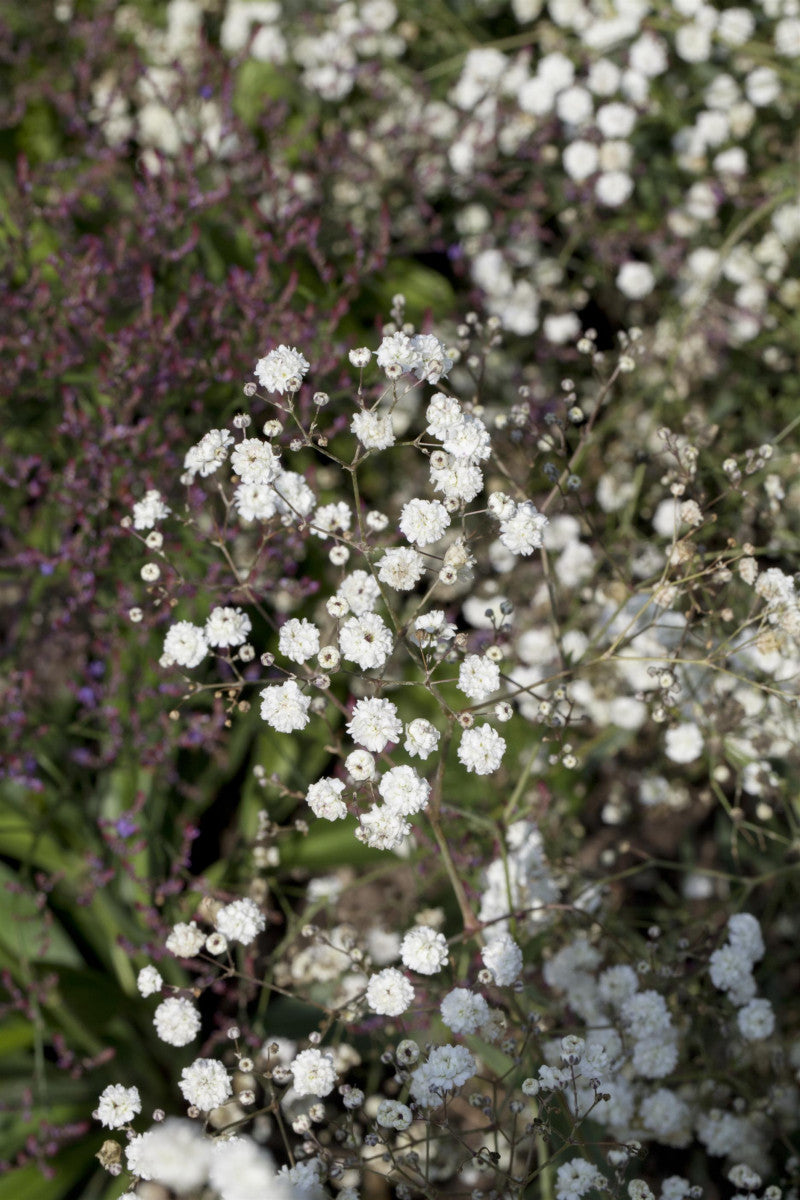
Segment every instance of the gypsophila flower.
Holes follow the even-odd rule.
[[[373,450],[382,450],[394,445],[396,439],[393,429],[392,417],[390,413],[380,413],[373,411],[359,411],[353,417],[351,423],[351,430],[366,449]]]
[[[417,640],[421,646],[426,647],[433,645],[440,641],[450,641],[456,636],[457,628],[453,623],[448,621],[445,613],[441,610],[432,610],[415,619],[414,626],[417,636]]]
[[[489,1007],[484,997],[465,988],[456,988],[445,995],[440,1006],[440,1010],[443,1022],[455,1034],[474,1034],[489,1020]]]
[[[111,1129],[118,1129],[127,1125],[135,1116],[141,1112],[141,1101],[139,1092],[136,1087],[127,1088],[119,1084],[107,1086],[99,1097],[97,1109],[93,1115],[104,1127]]]
[[[594,1188],[603,1186],[606,1181],[594,1165],[583,1159],[577,1158],[559,1166],[556,1175],[556,1186],[555,1190],[556,1200],[579,1200],[589,1191]]]
[[[348,356],[351,363],[356,367],[361,368],[365,367],[369,364],[372,354],[371,349],[364,347],[360,347],[349,351]]]
[[[155,994],[160,991],[163,985],[163,978],[157,969],[153,965],[148,965],[140,970],[137,977],[137,987],[141,995],[145,997]]]
[[[189,923],[179,923],[174,926],[167,938],[165,944],[168,951],[177,957],[184,958],[190,958],[197,954],[202,947],[205,940],[205,933],[193,921]]]
[[[383,666],[392,648],[392,634],[380,616],[375,613],[366,613],[359,617],[354,616],[345,621],[340,629],[339,640],[339,647],[343,657],[347,660],[353,662],[363,670],[375,669]]]
[[[423,718],[416,718],[405,726],[405,740],[403,744],[406,752],[413,757],[418,757],[423,760],[429,757],[437,747],[441,735],[432,723]]]
[[[442,440],[444,452],[456,459],[467,459],[473,462],[482,461],[488,458],[491,452],[491,440],[487,429],[483,421],[471,414],[462,414],[461,419],[448,427]]]
[[[228,941],[220,932],[214,932],[209,935],[206,940],[205,945],[206,950],[211,954],[216,956],[225,952],[228,948]]]
[[[358,617],[373,611],[380,598],[380,589],[378,583],[371,574],[363,570],[355,570],[346,576],[338,588],[336,596],[344,600],[347,606],[343,612],[336,611],[330,615],[339,616],[345,616],[348,610]]]
[[[260,716],[273,728],[281,732],[291,732],[305,728],[309,721],[308,710],[310,706],[310,698],[304,694],[294,680],[290,680],[280,685],[274,685],[264,688],[260,693],[261,703]]]
[[[345,803],[340,797],[345,788],[345,782],[332,778],[325,778],[310,785],[306,793],[306,801],[316,816],[328,820],[342,819],[347,816],[347,808]]]
[[[234,901],[220,909],[216,915],[214,923],[218,931],[230,942],[236,941],[244,945],[250,944],[266,927],[266,920],[258,905],[250,898],[242,898]]]
[[[316,509],[311,526],[312,533],[323,540],[330,535],[346,533],[350,528],[352,521],[352,512],[344,501],[321,506]]]
[[[182,997],[171,997],[160,1004],[155,1011],[153,1021],[159,1038],[170,1045],[178,1047],[186,1045],[196,1037],[200,1029],[200,1015],[190,1001]]]
[[[237,486],[234,493],[234,504],[241,518],[246,521],[269,520],[279,511],[279,498],[274,488],[267,484],[248,483]]]
[[[737,1025],[743,1037],[750,1041],[756,1041],[766,1039],[774,1032],[775,1024],[775,1018],[772,1006],[767,999],[754,998],[740,1008],[737,1014]]]
[[[394,968],[386,968],[370,977],[366,993],[367,1003],[372,1010],[380,1015],[397,1016],[408,1010],[414,1000],[415,993],[412,985],[400,971]]]
[[[125,1149],[128,1171],[142,1179],[156,1181],[166,1188],[170,1188],[183,1195],[206,1184],[211,1145],[195,1122],[170,1118],[142,1134],[130,1139]]]
[[[401,511],[399,523],[400,530],[409,541],[420,546],[424,546],[438,542],[450,524],[450,517],[442,503],[438,500],[430,501],[414,499],[405,504]]]
[[[411,1110],[408,1106],[397,1101],[384,1099],[380,1101],[376,1113],[375,1119],[378,1125],[384,1128],[400,1131],[407,1129],[411,1125],[413,1118]]]
[[[281,394],[296,389],[311,366],[306,359],[297,349],[281,344],[256,362],[254,373],[260,385],[267,390]]]
[[[207,619],[205,627],[205,634],[208,644],[213,647],[229,647],[238,646],[245,642],[252,629],[252,623],[249,617],[240,607],[214,607]]]
[[[133,518],[134,528],[139,531],[152,529],[156,522],[166,518],[172,510],[164,501],[159,490],[149,489],[142,500],[135,503],[133,507]]]
[[[153,563],[145,563],[141,569],[140,574],[143,581],[148,582],[154,582],[160,577],[161,571],[157,564]]]
[[[425,567],[425,562],[422,556],[411,547],[401,547],[388,550],[378,564],[378,577],[380,581],[399,591],[407,591],[413,589],[423,574]]]
[[[542,546],[544,530],[548,524],[547,518],[537,510],[532,502],[526,501],[516,505],[512,515],[502,517],[500,521],[500,542],[513,554],[525,556],[532,554],[534,550]]]
[[[194,1106],[204,1112],[209,1112],[223,1104],[232,1094],[230,1079],[224,1065],[215,1060],[201,1058],[182,1070],[179,1085],[181,1091],[188,1104]]]
[[[279,637],[279,652],[295,662],[302,663],[314,656],[318,652],[320,645],[320,637],[318,628],[306,619],[291,618],[281,627]]]
[[[485,966],[492,972],[496,986],[504,987],[514,982],[520,975],[523,962],[521,949],[509,933],[505,933],[490,935],[490,939],[480,953]]]
[[[373,849],[397,851],[411,832],[411,827],[402,814],[386,805],[376,805],[359,816],[359,827],[355,834],[357,838]]]
[[[475,1059],[466,1047],[457,1045],[446,1045],[436,1047],[431,1051],[427,1061],[412,1073],[411,1096],[423,1107],[436,1107],[442,1103],[443,1096],[466,1083],[475,1073],[477,1066]]]
[[[475,701],[482,701],[498,690],[500,683],[500,673],[498,665],[485,657],[473,653],[464,659],[459,668],[458,687],[466,696]]]
[[[332,1091],[336,1081],[336,1071],[333,1064],[333,1058],[330,1053],[311,1048],[300,1052],[289,1065],[292,1073],[295,1092],[300,1096],[307,1095],[326,1096]]]
[[[276,479],[280,472],[280,460],[270,443],[257,438],[246,438],[237,444],[231,455],[231,468],[244,484],[268,485]]]
[[[208,652],[208,645],[204,630],[188,621],[179,621],[170,627],[164,639],[163,654],[163,660],[188,668],[192,668],[198,665]]]
[[[421,974],[430,975],[437,974],[448,961],[447,943],[443,935],[429,926],[417,925],[406,933],[401,944],[401,957],[405,966]]]
[[[198,474],[202,477],[206,477],[215,472],[228,457],[228,449],[235,441],[229,430],[213,429],[207,432],[200,441],[186,453],[184,461],[184,470],[191,475]]]
[[[667,730],[665,737],[665,752],[668,758],[675,762],[683,764],[694,761],[701,755],[704,744],[703,737],[697,725],[692,722],[685,722]]]
[[[402,723],[398,718],[396,706],[389,700],[377,698],[371,698],[356,701],[351,719],[346,727],[349,735],[354,741],[368,750],[377,753],[383,750],[389,742],[398,742],[402,731]]]
[[[422,779],[412,767],[404,765],[389,769],[381,778],[378,787],[381,796],[387,806],[394,811],[403,815],[409,815],[420,811],[427,806],[430,786],[426,780]]]
[[[465,729],[462,734],[457,753],[459,760],[470,772],[480,775],[490,774],[499,767],[506,749],[505,739],[486,723],[472,728]]]
[[[375,759],[366,749],[359,749],[352,752],[346,757],[344,765],[346,770],[356,782],[362,782],[374,779],[376,775]]]
[[[729,941],[735,948],[751,962],[757,962],[764,956],[765,948],[760,926],[756,917],[749,913],[741,912],[730,915],[727,924]]]
[[[249,1138],[240,1136],[222,1138],[213,1140],[208,1175],[208,1181],[219,1195],[220,1200],[248,1200],[269,1196],[271,1200],[291,1200],[293,1192],[278,1180],[274,1161],[270,1153]],[[242,1092],[236,1098],[241,1102]]]

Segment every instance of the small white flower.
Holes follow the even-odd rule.
[[[378,1106],[375,1119],[379,1126],[402,1131],[408,1128],[412,1124],[413,1116],[409,1107],[397,1101],[391,1100],[381,1100]]]
[[[439,541],[450,524],[450,517],[440,500],[428,501],[418,499],[413,499],[404,505],[400,516],[399,527],[407,540],[420,546],[425,546]]]
[[[395,437],[391,414],[364,410],[356,413],[353,417],[351,423],[351,430],[366,449],[377,450],[383,450],[395,444]]]
[[[482,656],[475,654],[467,656],[460,665],[458,683],[459,689],[469,698],[477,702],[483,701],[499,689],[500,685],[500,672],[497,664]]]
[[[205,1112],[209,1112],[223,1104],[232,1094],[230,1079],[223,1064],[215,1060],[201,1058],[182,1070],[179,1087],[188,1104],[192,1105]]]
[[[166,940],[166,949],[175,956],[181,958],[190,958],[197,954],[204,944],[205,938],[204,933],[194,921],[188,923],[178,923],[172,929]]]
[[[464,729],[458,749],[458,758],[468,771],[481,775],[490,774],[499,767],[506,749],[505,739],[487,724]]]
[[[228,448],[234,441],[233,436],[228,430],[212,429],[207,432],[200,441],[186,453],[184,461],[184,470],[191,475],[198,475],[205,477],[215,472],[227,458]]]
[[[465,988],[456,988],[446,994],[441,1003],[440,1010],[444,1024],[456,1034],[474,1034],[489,1020],[489,1007],[484,997]]]
[[[412,589],[420,579],[425,569],[425,562],[422,556],[417,551],[410,547],[388,549],[378,564],[378,577],[380,581],[399,591],[407,591]]]
[[[198,665],[208,652],[208,645],[204,630],[188,621],[179,621],[170,627],[164,639],[163,654],[164,659],[183,667],[192,668]]]
[[[93,1115],[105,1127],[111,1129],[118,1129],[128,1125],[133,1118],[141,1112],[141,1102],[140,1095],[136,1087],[125,1088],[121,1083],[107,1086],[99,1097],[97,1109]]]
[[[436,749],[441,735],[432,723],[422,718],[416,718],[407,724],[405,732],[406,738],[404,745],[406,752],[413,757],[419,757],[424,760]]]
[[[402,733],[402,722],[398,719],[396,706],[390,701],[378,698],[370,698],[357,701],[354,707],[352,717],[346,728],[349,734],[356,743],[375,753],[381,752],[389,742],[398,742]]]
[[[696,724],[692,722],[684,722],[666,731],[665,738],[665,753],[671,761],[683,764],[695,761],[699,758],[703,750],[704,744],[702,733]]]
[[[448,961],[447,943],[443,935],[429,926],[417,925],[407,932],[401,944],[401,957],[405,966],[421,974],[430,975],[437,974]]]
[[[347,808],[345,803],[340,797],[345,788],[345,782],[334,778],[324,778],[310,785],[306,794],[306,801],[316,816],[328,820],[342,819],[347,816]]]
[[[295,1092],[300,1096],[307,1095],[326,1096],[332,1091],[336,1081],[336,1074],[331,1053],[312,1048],[300,1052],[289,1065],[292,1072]]]
[[[320,645],[320,636],[319,631],[315,625],[304,618],[300,619],[292,618],[281,627],[279,637],[279,652],[295,662],[302,664],[319,652]]]
[[[161,990],[163,983],[163,978],[157,969],[154,966],[150,965],[140,970],[137,977],[137,987],[141,995],[145,997],[155,994]]]
[[[273,728],[281,732],[291,732],[305,728],[309,721],[308,710],[310,706],[310,697],[304,694],[295,681],[290,680],[280,685],[274,685],[264,688],[260,693],[261,702],[260,716]]]
[[[190,1001],[181,997],[171,997],[160,1004],[155,1011],[153,1021],[158,1037],[168,1044],[178,1047],[186,1045],[196,1037],[200,1029],[200,1015]]]
[[[339,646],[343,657],[347,660],[353,662],[363,670],[379,668],[384,665],[392,648],[392,634],[380,616],[375,613],[366,613],[358,618],[354,616],[345,621],[340,629]]]
[[[236,941],[244,945],[250,944],[266,927],[266,920],[258,905],[250,898],[241,898],[219,909],[214,922],[216,927],[228,942]]]
[[[280,472],[280,459],[269,443],[258,438],[245,438],[237,444],[231,455],[231,468],[244,484],[268,485],[276,479]]]
[[[483,963],[493,974],[495,983],[501,987],[511,984],[518,978],[522,969],[523,961],[521,949],[508,932],[492,936],[481,952]]]
[[[311,365],[298,350],[282,344],[257,361],[254,372],[258,381],[266,390],[281,393],[296,390]]]
[[[158,490],[152,489],[146,492],[144,498],[133,505],[133,521],[135,530],[147,530],[152,529],[156,522],[167,517],[171,511]]]
[[[407,1011],[414,999],[415,994],[413,986],[401,972],[394,968],[387,968],[371,976],[367,987],[366,998],[369,1007],[379,1015],[398,1016]]]
[[[209,645],[215,647],[223,647],[238,646],[245,642],[252,628],[252,624],[248,615],[240,607],[215,607],[207,619],[205,629],[205,635]]]

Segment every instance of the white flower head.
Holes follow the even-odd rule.
[[[254,373],[259,382],[266,390],[283,394],[288,391],[296,391],[311,365],[297,349],[282,344],[257,361]]]
[[[93,1115],[105,1127],[111,1129],[118,1129],[128,1125],[133,1118],[141,1112],[141,1102],[140,1095],[136,1087],[125,1088],[121,1083],[107,1086],[99,1097],[97,1109]]]
[[[232,1094],[231,1082],[227,1071],[221,1062],[209,1059],[198,1059],[188,1067],[182,1070],[179,1087],[187,1103],[205,1112],[209,1112],[223,1104]]]

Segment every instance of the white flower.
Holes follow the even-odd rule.
[[[355,782],[362,782],[376,778],[375,760],[372,755],[365,749],[359,749],[350,753],[345,760],[345,768]]]
[[[175,956],[181,958],[190,958],[197,954],[205,942],[205,934],[193,920],[189,923],[178,923],[172,929],[166,940],[166,949]]]
[[[665,739],[665,753],[671,761],[683,764],[695,761],[701,755],[704,744],[702,733],[696,724],[692,722],[684,722],[666,731]]]
[[[236,941],[244,945],[250,944],[266,927],[265,918],[257,904],[249,898],[241,898],[219,909],[214,922],[217,929],[229,942]]]
[[[245,642],[252,628],[252,623],[248,615],[240,607],[215,607],[207,619],[205,629],[205,635],[209,645],[215,647],[238,646]]]
[[[444,466],[430,466],[430,477],[434,490],[442,492],[446,498],[469,504],[479,494],[483,487],[483,475],[479,467],[473,462],[467,459],[458,459],[448,455]]]
[[[415,619],[414,626],[419,644],[424,647],[435,645],[437,641],[449,641],[454,638],[457,632],[457,627],[447,620],[444,610],[430,610],[429,612]]]
[[[473,461],[481,461],[487,459],[491,452],[491,441],[487,428],[481,419],[471,414],[462,414],[457,422],[449,426],[443,438],[443,450],[454,459],[467,459]]]
[[[326,1096],[332,1091],[336,1081],[336,1074],[331,1053],[312,1048],[300,1052],[289,1065],[292,1072],[295,1092],[300,1096],[307,1095]]]
[[[558,1169],[556,1175],[556,1186],[555,1190],[556,1200],[580,1200],[589,1191],[598,1187],[603,1187],[607,1184],[605,1179],[594,1165],[584,1159],[578,1158],[562,1164]]]
[[[493,936],[481,952],[482,959],[485,965],[492,973],[497,986],[504,987],[514,982],[519,976],[522,969],[523,961],[521,949],[509,933],[502,933]]]
[[[352,521],[352,514],[350,508],[344,501],[319,506],[315,511],[311,525],[311,532],[322,540],[332,534],[341,534],[346,532],[350,529]]]
[[[188,1104],[208,1113],[223,1104],[232,1094],[230,1079],[224,1066],[216,1060],[201,1058],[182,1070],[179,1087]]]
[[[391,1100],[380,1100],[375,1118],[378,1125],[384,1128],[389,1128],[402,1131],[410,1127],[413,1119],[411,1108],[397,1101]]]
[[[339,647],[344,659],[353,662],[363,670],[378,668],[384,665],[392,648],[392,633],[377,613],[366,613],[359,617],[353,616],[344,622],[339,632]]]
[[[215,472],[227,458],[228,448],[235,441],[229,430],[213,429],[207,432],[200,441],[187,452],[184,459],[184,470],[194,475],[198,474],[205,477]]]
[[[436,975],[447,962],[448,958],[447,942],[442,934],[429,926],[417,925],[406,933],[401,944],[401,957],[405,966],[421,974]]]
[[[248,484],[239,484],[234,491],[234,504],[243,520],[247,521],[262,520],[268,520],[275,515],[278,510],[279,504],[278,496],[273,488],[267,484]]]
[[[635,261],[628,261],[623,264],[618,272],[616,279],[617,288],[628,298],[636,300],[641,299],[650,293],[655,285],[655,278],[652,270],[647,263]]]
[[[609,207],[618,207],[628,199],[633,191],[634,184],[630,175],[622,170],[603,172],[595,182],[595,193],[598,200],[603,204]]]
[[[343,819],[347,814],[347,808],[345,803],[340,797],[345,788],[345,782],[334,778],[324,778],[308,786],[306,797],[306,801],[316,816],[328,820]]]
[[[365,997],[369,1006],[373,1011],[381,1015],[398,1016],[405,1012],[413,1002],[415,994],[413,986],[401,972],[394,968],[387,968],[370,976]]]
[[[432,723],[422,718],[416,718],[406,725],[404,748],[408,754],[414,757],[419,757],[424,760],[436,749],[441,735]]]
[[[430,786],[426,780],[422,779],[412,767],[404,765],[389,769],[381,778],[378,789],[386,805],[394,811],[403,815],[408,815],[418,812],[426,807],[430,790]]]
[[[368,750],[378,753],[384,749],[388,742],[398,742],[402,731],[402,722],[398,719],[396,706],[389,700],[377,698],[369,698],[356,701],[351,719],[347,726],[347,731],[354,741]]]
[[[254,373],[259,382],[266,390],[281,393],[297,390],[310,365],[304,356],[297,350],[282,344],[257,361]]]
[[[481,775],[489,774],[495,771],[499,766],[506,748],[506,741],[497,731],[487,724],[464,729],[458,749],[458,758],[468,771]]]
[[[132,1174],[149,1181],[155,1181],[183,1195],[204,1185],[207,1179],[208,1162],[211,1146],[196,1122],[169,1118],[141,1135],[132,1138],[125,1148],[128,1169]]]
[[[512,515],[503,517],[500,521],[500,540],[504,546],[514,554],[527,556],[542,545],[544,530],[548,523],[547,518],[539,512],[531,501],[524,501],[516,506]]]
[[[279,652],[295,662],[303,663],[318,653],[320,646],[320,634],[316,626],[304,618],[300,619],[292,618],[281,627],[279,637]]]
[[[411,827],[400,812],[385,805],[376,805],[359,816],[359,826],[355,836],[371,848],[382,850],[398,850],[411,831]]]
[[[431,1050],[428,1061],[413,1072],[410,1091],[413,1098],[420,1104],[426,1107],[435,1107],[441,1104],[444,1094],[454,1090],[468,1081],[475,1073],[477,1066],[475,1059],[466,1047],[458,1045],[443,1045]]]
[[[213,1140],[209,1170],[209,1182],[219,1195],[220,1200],[254,1200],[261,1197],[269,1196],[271,1200],[291,1200],[295,1193],[281,1181],[279,1182],[272,1156],[250,1138],[239,1136]],[[255,7],[259,0],[254,0],[244,7]]]
[[[498,690],[500,683],[500,673],[498,665],[485,657],[475,654],[467,656],[460,665],[458,683],[459,689],[469,698],[478,702],[484,700]]]
[[[419,499],[413,499],[404,505],[400,515],[399,526],[407,540],[420,546],[424,546],[438,542],[450,524],[450,517],[441,501],[427,501]]]
[[[164,659],[171,663],[190,668],[197,666],[208,653],[208,645],[204,630],[188,621],[179,621],[171,626],[167,632],[164,640],[163,653]]]
[[[356,413],[353,417],[351,423],[351,430],[366,449],[383,450],[395,444],[395,438],[391,414],[364,410]]]
[[[756,917],[749,913],[742,912],[731,915],[727,923],[729,941],[733,947],[752,962],[760,961],[765,952],[765,948],[760,926]]]
[[[268,484],[274,481],[280,473],[280,459],[269,443],[258,438],[246,438],[237,444],[231,455],[231,468],[244,484]]]
[[[475,1034],[488,1021],[490,1013],[488,1005],[484,997],[465,988],[455,988],[444,997],[439,1008],[444,1024],[456,1034]]]
[[[155,1011],[153,1021],[158,1037],[168,1044],[179,1047],[186,1045],[196,1037],[200,1029],[200,1015],[190,1001],[181,997],[171,997],[160,1004]]]
[[[368,612],[372,612],[380,597],[380,589],[378,583],[371,574],[363,570],[354,570],[343,580],[338,589],[336,595],[345,600],[351,612],[356,616],[360,616]]]
[[[303,476],[295,472],[283,471],[272,485],[277,497],[277,507],[282,516],[282,522],[286,525],[296,524],[309,516],[316,502],[316,497]]]
[[[562,160],[565,171],[570,178],[576,182],[581,182],[588,178],[598,170],[599,160],[599,153],[597,147],[592,143],[581,139],[577,139],[567,145],[562,153]]]
[[[295,681],[290,680],[280,685],[267,686],[260,693],[261,702],[260,716],[273,728],[281,732],[290,732],[305,728],[309,721],[308,712],[311,698],[303,693]]]
[[[460,424],[464,420],[464,415],[458,400],[442,393],[436,393],[431,399],[426,411],[427,426],[426,431],[433,437],[443,442],[448,435],[450,429]]]
[[[158,490],[150,489],[145,494],[142,500],[133,505],[133,521],[135,530],[148,530],[153,528],[157,521],[166,518],[172,510],[166,504]]]
[[[401,547],[388,550],[378,564],[378,577],[380,581],[399,591],[408,591],[414,587],[424,572],[425,564],[423,557],[417,551],[410,547]]]
[[[140,1095],[136,1087],[125,1088],[121,1083],[107,1086],[99,1097],[97,1108],[93,1115],[105,1127],[111,1129],[119,1129],[128,1124],[141,1110],[141,1102]]]
[[[141,995],[145,997],[152,995],[160,991],[163,984],[163,978],[157,969],[154,966],[150,965],[139,971],[137,978],[137,987]]]

